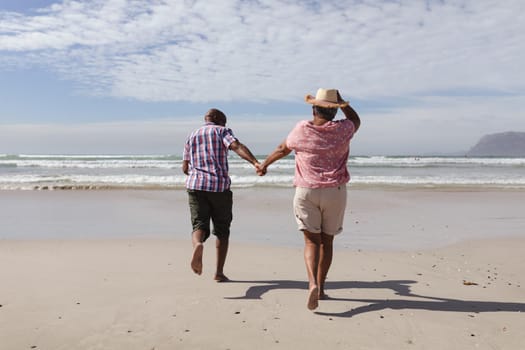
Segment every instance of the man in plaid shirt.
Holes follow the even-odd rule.
[[[227,119],[223,112],[217,109],[210,109],[205,116],[205,125],[194,131],[187,139],[184,147],[182,169],[187,176],[186,182],[193,229],[192,235],[193,253],[191,263],[192,270],[199,276],[202,272],[203,244],[210,235],[210,219],[213,223],[213,233],[216,237],[217,259],[217,265],[214,279],[219,282],[229,281],[223,271],[229,244],[230,226],[232,219],[232,193],[230,189],[231,181],[228,174],[228,150],[233,150],[242,158],[254,165],[256,171],[260,164],[248,148],[236,139],[231,129],[225,127]]]

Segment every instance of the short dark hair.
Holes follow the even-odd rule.
[[[221,111],[217,109],[213,108],[207,112],[205,116],[205,120],[212,122],[219,125],[225,125],[227,119],[225,114]]]
[[[322,107],[314,105],[315,106],[312,106],[314,113],[315,114],[322,118],[326,120],[331,121],[335,118],[336,114],[337,114],[338,108],[332,108]]]

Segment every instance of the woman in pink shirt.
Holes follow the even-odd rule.
[[[309,282],[309,292],[307,306],[310,310],[317,308],[319,299],[327,298],[324,292],[325,280],[332,261],[334,236],[341,232],[346,204],[346,184],[350,178],[347,166],[350,140],[360,125],[360,117],[348,103],[342,99],[338,91],[334,89],[319,89],[315,97],[307,95],[305,101],[313,105],[313,119],[309,121],[300,121],[289,134],[285,141],[278,146],[258,168],[258,175],[264,175],[269,165],[295,151],[295,170],[294,185],[296,189],[294,200],[294,212],[299,229],[304,233],[305,244],[304,255]],[[339,107],[344,112],[346,119],[333,121]]]

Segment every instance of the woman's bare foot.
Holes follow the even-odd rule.
[[[319,295],[319,291],[317,286],[314,286],[310,288],[308,296],[307,307],[309,310],[313,310],[317,308],[318,306]]]
[[[228,282],[230,281],[227,276],[226,276],[223,274],[216,274],[214,278],[215,281],[220,283],[221,282]]]
[[[197,243],[194,247],[191,263],[191,267],[194,272],[199,275],[203,274],[202,273],[202,267],[203,247],[203,243]]]

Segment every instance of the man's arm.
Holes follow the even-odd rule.
[[[345,115],[345,116],[348,120],[352,121],[355,127],[356,132],[359,128],[361,123],[360,118],[356,111],[355,111],[349,104],[344,107],[341,107],[341,109]],[[344,102],[338,91],[337,93],[338,101],[340,102]]]
[[[257,167],[259,164],[258,160],[257,160],[249,149],[245,145],[238,141],[234,141],[234,142],[230,144],[229,148],[236,153],[242,158],[247,161],[253,165]]]
[[[260,166],[258,172],[259,175],[263,175],[266,174],[267,168],[269,165],[282,158],[290,154],[292,151],[291,149],[287,147],[286,143],[286,139],[270,154],[267,157]]]
[[[184,174],[189,175],[189,161],[187,160],[183,160],[182,165],[182,170]]]

